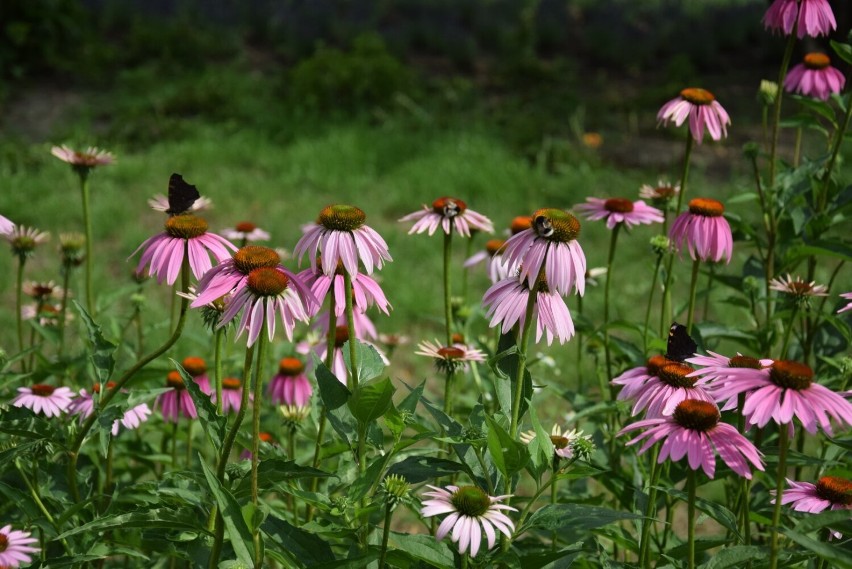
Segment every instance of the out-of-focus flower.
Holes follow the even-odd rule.
[[[607,229],[614,229],[619,223],[631,227],[641,224],[663,223],[664,219],[663,213],[657,209],[647,205],[641,200],[634,202],[627,199],[619,198],[604,199],[592,197],[586,197],[586,203],[577,205],[574,209],[584,214],[587,219],[595,221],[600,220],[606,220]]]
[[[791,35],[795,27],[799,39],[807,35],[813,37],[830,34],[837,26],[831,6],[827,0],[775,0],[764,15],[763,21],[765,28],[774,31],[779,31],[786,35]]]
[[[682,90],[678,97],[669,101],[662,106],[657,115],[658,123],[665,125],[672,121],[676,126],[680,126],[689,118],[689,129],[693,138],[698,144],[702,143],[705,128],[713,140],[717,141],[727,136],[726,126],[730,124],[730,117],[722,106],[715,100],[715,96],[707,90],[699,88],[687,88]]]
[[[45,242],[50,239],[50,234],[46,232],[42,232],[34,228],[30,228],[16,224],[12,230],[2,235],[10,244],[13,253],[21,258],[26,258],[31,256],[38,245]]]
[[[680,215],[673,223],[669,231],[669,236],[674,247],[681,252],[685,243],[693,260],[698,260],[719,262],[723,257],[730,263],[733,246],[733,239],[730,226],[724,216],[724,207],[722,203],[716,200],[708,198],[695,198],[690,201],[688,210]]]
[[[19,394],[11,404],[16,407],[25,407],[31,410],[36,414],[43,414],[49,418],[56,416],[57,417],[66,411],[71,403],[72,393],[71,389],[67,387],[57,387],[46,384],[35,384],[29,387],[19,387],[17,390]]]
[[[845,83],[845,77],[840,71],[830,65],[830,58],[822,53],[810,53],[804,56],[804,62],[793,67],[789,72],[784,83],[785,89],[789,92],[799,93],[805,96],[825,101],[833,94],[838,94],[843,90]]]
[[[31,554],[36,553],[40,550],[36,547],[29,545],[39,541],[35,538],[30,537],[31,533],[12,529],[11,525],[6,525],[0,531],[0,563],[0,567],[12,569],[19,567],[21,563],[31,563]]]
[[[415,221],[408,234],[428,232],[431,237],[440,226],[445,234],[449,234],[454,231],[465,237],[470,237],[472,230],[493,233],[493,224],[487,217],[472,210],[468,209],[465,202],[456,198],[448,197],[442,197],[435,200],[431,206],[424,205],[422,210],[409,214],[399,219],[400,222]]]
[[[440,371],[449,372],[453,372],[459,369],[465,370],[469,362],[485,362],[485,353],[475,348],[470,347],[463,343],[456,343],[451,346],[442,346],[436,339],[435,343],[424,341],[418,344],[418,348],[415,354],[433,358],[436,366]]]
[[[263,241],[267,241],[271,238],[268,232],[258,227],[254,223],[247,221],[238,222],[233,228],[228,228],[222,231],[224,237],[233,241],[248,242]]]
[[[592,440],[591,435],[584,435],[583,431],[574,430],[562,430],[558,424],[554,424],[549,438],[553,444],[555,456],[569,460],[573,459],[576,455],[579,458],[588,458],[587,450]],[[529,445],[537,436],[536,431],[530,431],[522,432],[519,436],[520,440]]]

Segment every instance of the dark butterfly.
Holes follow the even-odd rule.
[[[674,361],[683,362],[687,358],[693,356],[697,350],[697,344],[687,332],[686,326],[674,322],[670,328],[667,344],[666,358]]]
[[[200,196],[198,189],[193,185],[186,183],[181,174],[173,173],[170,178],[168,188],[168,198],[169,208],[166,213],[173,215],[177,215],[182,214],[190,210],[194,203]]]

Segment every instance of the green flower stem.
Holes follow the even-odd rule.
[[[581,331],[577,330],[575,335],[576,349],[576,354],[575,365],[577,377],[577,392],[582,393],[584,389],[584,374],[582,373],[583,335]],[[582,316],[583,310],[583,297],[577,294],[577,314]]]
[[[660,324],[661,336],[665,337],[666,332],[672,321],[671,306],[671,296],[672,274],[674,259],[674,254],[670,250],[666,265],[666,281],[665,281],[663,302],[661,305],[661,315]],[[681,209],[684,195],[686,194],[690,163],[691,156],[694,144],[694,140],[687,128],[687,135],[685,152],[680,185],[680,190],[675,211],[675,216],[679,216]]]
[[[831,176],[833,170],[843,142],[845,133],[849,125],[852,114],[852,97],[846,103],[846,112],[844,116],[842,124],[836,132],[831,155],[828,164],[824,173],[824,181],[823,190],[818,205],[818,211],[822,212],[826,207]]]
[[[699,272],[700,260],[696,258],[693,262],[690,286],[688,315],[687,318],[687,333],[691,334],[694,320],[695,303]]]
[[[763,221],[767,236],[767,242],[764,263],[765,270],[764,275],[764,288],[766,307],[766,323],[770,322],[772,311],[772,292],[770,288],[770,281],[774,277],[775,251],[775,247],[777,227],[774,205],[769,200],[769,196],[764,192],[756,155],[751,155],[752,168],[755,179],[755,186],[760,202],[763,215]],[[760,252],[760,245],[757,241],[758,249]],[[757,320],[757,315],[755,311],[755,320]]]
[[[738,516],[742,525],[741,530],[744,545],[751,545],[750,508],[750,496],[751,480],[745,478],[741,478],[741,494],[739,503],[740,509]],[[745,400],[745,393],[738,394],[737,409],[737,429],[740,434],[745,435],[745,417],[742,412]]]
[[[223,392],[222,381],[223,377],[222,362],[222,352],[224,340],[225,328],[217,328],[215,332],[214,355],[214,378],[216,398],[216,406],[217,414],[221,416],[223,413]]]
[[[787,353],[793,330],[799,310],[798,302],[793,306],[791,318],[786,327],[780,352],[780,359],[786,359]]]
[[[189,301],[186,297],[181,297],[180,317],[171,337],[161,346],[143,358],[139,360],[118,379],[113,387],[102,391],[100,399],[95,407],[95,411],[82,423],[80,428],[68,451],[67,475],[70,493],[74,502],[80,502],[80,496],[77,484],[77,462],[80,449],[85,439],[98,417],[101,410],[107,407],[109,403],[140,370],[159,357],[172,347],[181,336],[186,319]],[[186,242],[184,248],[184,258],[181,272],[182,292],[187,293],[189,286],[189,278],[190,272],[187,248]]]
[[[191,470],[192,466],[193,434],[192,435],[194,422],[190,420],[187,421],[186,438],[185,461],[187,468]]]
[[[474,452],[480,466],[483,472],[484,479],[485,479],[489,495],[490,496],[496,495],[494,487],[489,471],[483,457],[482,450],[473,445]]]
[[[22,480],[27,487],[33,500],[43,515],[54,528],[57,533],[62,533],[60,528],[55,519],[50,512],[45,506],[39,495],[37,487],[32,481],[32,477],[24,472],[17,460],[13,461]],[[61,538],[61,542],[67,554],[71,555],[71,550],[65,538]],[[41,548],[44,552],[44,547]]]
[[[649,292],[644,321],[643,334],[643,355],[647,355],[648,347],[648,331],[651,311],[653,300],[663,256],[662,254],[658,254]]]
[[[266,320],[264,320],[258,340],[257,356],[253,383],[254,391],[254,397],[252,429],[251,490],[251,498],[255,508],[259,507],[259,481],[258,477],[261,407],[261,402],[263,398],[263,380],[265,376],[265,365],[269,340],[267,330]],[[253,539],[255,546],[255,558],[258,566],[262,568],[263,550],[259,528],[255,528]],[[243,391],[247,391],[249,387],[244,380]]]
[[[646,567],[646,561],[648,558],[650,539],[650,531],[657,514],[656,509],[656,496],[657,492],[656,488],[661,474],[662,468],[658,462],[659,450],[659,445],[655,445],[653,452],[651,456],[652,468],[648,488],[648,500],[646,506],[644,519],[642,525],[638,563],[640,567]]]
[[[623,224],[619,223],[612,229],[607,264],[607,271],[604,295],[604,342],[607,379],[610,380],[613,378],[612,369],[611,354],[609,338],[610,308],[610,294],[613,269],[613,264],[616,248],[618,235],[622,225]],[[614,399],[614,386],[610,386],[610,400]]]
[[[19,348],[20,352],[24,352],[25,348],[24,339],[22,308],[22,292],[24,268],[26,261],[26,256],[25,255],[18,255],[18,266],[16,284],[16,319]],[[27,369],[25,357],[21,357],[21,368],[22,372],[26,373]]]
[[[550,505],[556,505],[558,501],[558,490],[556,477],[558,472],[559,458],[555,453],[552,462],[552,474],[553,482],[550,487]],[[558,543],[558,534],[556,530],[554,530],[551,535],[551,548],[552,552],[556,552]]]
[[[348,339],[350,358],[350,369],[348,385],[349,389],[353,392],[358,388],[359,382],[357,364],[357,354],[356,345],[357,341],[354,322],[353,293],[352,276],[346,271],[344,271],[344,281],[346,305],[345,308],[348,331]]]
[[[688,569],[695,569],[695,513],[696,491],[696,472],[688,467],[687,472],[688,504],[688,565]]]
[[[88,172],[79,172],[85,235],[85,286],[86,308],[93,319],[96,314],[92,285],[92,264],[93,258],[92,251],[93,247],[92,242],[92,227],[90,211],[90,194],[88,184]]]
[[[444,400],[443,411],[446,416],[451,416],[453,406],[452,403],[452,385],[455,374],[451,363],[446,373],[446,379],[444,387]]]
[[[445,321],[446,335],[446,346],[452,346],[452,317],[451,294],[450,265],[452,250],[452,223],[449,232],[444,234],[443,261],[443,274]]]
[[[465,268],[462,273],[462,299],[464,299],[466,305],[467,298],[468,286],[469,269]],[[474,239],[472,234],[471,236],[467,238],[466,243],[465,259],[469,259],[472,255]]]
[[[785,484],[786,466],[789,433],[788,432],[788,424],[778,424],[779,434],[779,447],[778,468],[776,480],[776,485],[775,504],[772,519],[772,529],[770,547],[770,558],[769,563],[770,569],[777,569],[778,565],[778,539],[780,520],[782,496]]]
[[[65,330],[67,318],[67,303],[69,291],[71,268],[70,264],[63,265],[63,289],[59,319],[59,334],[58,359],[61,360],[64,354],[65,340]],[[60,386],[65,375],[64,373],[59,376]]]
[[[537,292],[534,285],[529,291],[524,323],[519,346],[516,386],[512,407],[511,425],[509,433],[512,437],[516,437],[520,418],[520,408],[523,395],[524,381],[524,376],[526,369],[526,361],[532,326],[531,326],[534,307],[537,299]]]
[[[393,509],[389,499],[386,503],[385,517],[384,522],[382,539],[381,550],[378,566],[378,569],[384,569],[385,567],[388,543]]]
[[[171,466],[173,470],[177,470],[177,448],[178,430],[180,411],[180,404],[178,401],[178,406],[176,420],[172,427],[171,440]]]
[[[784,91],[783,87],[791,59],[796,40],[798,24],[798,17],[788,38],[783,57],[781,66],[779,70],[778,89],[773,110],[773,119],[770,142],[769,169],[769,183],[770,189],[774,189],[776,178],[777,149],[780,125],[781,111]]]

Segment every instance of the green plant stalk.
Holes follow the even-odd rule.
[[[607,271],[604,295],[604,342],[607,380],[613,379],[612,369],[611,352],[609,338],[610,308],[610,293],[616,247],[618,235],[622,225],[623,224],[619,223],[612,229],[607,262]],[[609,396],[610,400],[614,399],[614,386],[610,386]]]
[[[18,254],[18,266],[16,282],[16,315],[17,331],[19,347],[20,352],[23,353],[25,349],[24,338],[22,310],[22,290],[24,269],[26,258],[24,254]],[[25,357],[21,357],[21,368],[22,372],[26,373],[27,369]]]
[[[253,385],[255,406],[253,404],[252,438],[251,483],[251,498],[255,508],[259,507],[259,481],[258,477],[261,407],[260,403],[263,399],[263,382],[268,343],[268,337],[266,320],[264,319],[259,337]],[[259,527],[253,530],[253,539],[255,546],[255,558],[258,566],[262,567],[263,552]],[[243,391],[247,391],[249,386],[244,384]]]
[[[516,437],[520,418],[520,408],[523,395],[524,380],[524,376],[526,369],[526,361],[532,326],[531,327],[533,313],[537,297],[537,291],[534,286],[529,292],[525,314],[525,318],[519,346],[516,386],[511,412],[511,425],[509,433],[512,437]]]
[[[696,488],[695,471],[691,468],[687,468],[688,503],[688,569],[695,569],[695,512]]]
[[[837,157],[843,142],[845,133],[848,128],[852,114],[852,97],[846,103],[847,108],[843,120],[842,125],[837,130],[830,158],[824,174],[824,182],[823,189],[820,200],[818,203],[818,211],[822,212],[826,206],[831,178],[831,174],[835,166]]]
[[[649,292],[644,321],[643,334],[643,355],[647,355],[648,347],[648,332],[651,310],[656,287],[663,255],[659,254],[657,258]]]
[[[345,303],[345,307],[348,330],[348,338],[350,358],[350,369],[348,385],[350,391],[354,392],[358,387],[359,383],[357,363],[356,337],[354,319],[353,296],[353,291],[352,278],[348,271],[344,271]]]
[[[468,285],[469,269],[464,268],[462,272],[462,298],[466,304],[467,299]],[[465,259],[469,259],[472,255],[473,247],[473,234],[467,238],[465,248]]]
[[[93,319],[96,317],[96,310],[93,293],[92,274],[92,251],[93,247],[92,242],[92,225],[90,211],[90,194],[88,184],[88,171],[79,171],[82,205],[82,209],[84,221],[85,241],[85,284],[86,306],[87,310]]]
[[[100,412],[140,370],[163,354],[175,344],[181,335],[185,324],[189,299],[181,297],[180,315],[178,323],[169,339],[161,346],[143,358],[139,360],[120,377],[112,388],[103,392],[94,412],[82,423],[76,437],[70,446],[68,452],[67,475],[69,487],[73,501],[80,502],[80,498],[76,475],[76,467],[80,449],[87,435],[97,419]],[[181,273],[182,291],[186,293],[189,287],[189,265],[187,247],[185,242],[183,263]]]
[[[666,265],[666,278],[663,295],[663,302],[661,306],[660,331],[661,336],[665,337],[668,329],[672,321],[671,306],[671,295],[672,271],[674,260],[674,253],[670,250]],[[686,194],[691,155],[693,150],[694,141],[688,129],[687,134],[685,153],[680,184],[680,190],[675,211],[676,218],[680,213],[684,195]]]
[[[584,384],[584,378],[582,372],[582,360],[583,338],[583,334],[578,330],[575,337],[576,347],[576,354],[575,365],[577,377],[577,392],[583,392]],[[577,314],[582,316],[583,310],[583,297],[577,294]]]
[[[704,303],[702,311],[702,320],[705,321],[708,319],[711,293],[712,289],[712,285],[714,278],[715,268],[716,264],[712,262],[708,264],[708,275],[706,287],[706,293],[704,297]]]
[[[453,406],[452,403],[452,385],[455,374],[451,363],[446,373],[446,379],[444,387],[444,400],[443,411],[446,416],[451,416]]]
[[[444,234],[443,258],[443,282],[446,340],[446,346],[452,346],[452,316],[451,293],[450,264],[452,253],[452,224],[450,224],[450,232]]]
[[[761,181],[760,172],[757,162],[756,156],[752,156],[751,159],[753,172],[755,179],[755,185],[762,209],[764,226],[767,234],[767,244],[764,262],[765,272],[764,290],[766,305],[766,319],[767,325],[770,321],[772,312],[772,292],[770,286],[770,282],[774,275],[775,254],[776,228],[775,212],[773,204],[769,203],[769,196],[765,195]],[[757,314],[755,311],[755,319],[757,322]]]
[[[389,536],[393,509],[390,501],[388,500],[386,504],[386,508],[385,515],[380,556],[378,565],[378,569],[384,569],[385,567]]]
[[[192,436],[194,422],[190,420],[187,421],[186,438],[185,461],[187,468],[191,470],[192,466],[193,434]]]
[[[61,360],[64,354],[65,340],[65,332],[67,317],[67,303],[69,291],[71,267],[71,264],[63,264],[63,289],[60,312],[59,323],[59,334],[58,359]],[[65,375],[64,373],[59,376],[60,386]]]
[[[694,319],[695,303],[699,272],[700,260],[696,258],[693,262],[692,268],[689,297],[689,303],[687,321],[687,333],[691,335]]]
[[[55,519],[46,507],[41,499],[36,486],[32,482],[30,476],[26,475],[17,460],[13,461],[22,480],[27,487],[33,500],[41,512],[58,533],[62,533]],[[61,542],[66,552],[70,555],[71,551],[65,538],[61,538]],[[44,552],[44,547],[41,548]]]
[[[788,441],[789,436],[788,429],[788,424],[778,424],[779,434],[779,447],[778,470],[776,480],[776,495],[775,505],[772,518],[772,529],[770,545],[770,558],[769,563],[770,569],[777,569],[778,565],[778,539],[781,510],[781,505],[786,473],[786,464]]]
[[[180,404],[178,399],[178,407],[176,419],[174,425],[173,423],[171,438],[171,465],[173,470],[177,470],[177,448],[178,430],[180,411]]]
[[[751,545],[750,508],[750,496],[751,480],[742,477],[741,482],[741,496],[739,518],[742,524],[741,532],[743,536],[743,545]],[[745,401],[745,393],[738,394],[737,409],[737,431],[745,437],[745,417],[742,412]]]
[[[556,505],[558,501],[558,490],[556,477],[558,472],[559,457],[555,454],[552,460],[552,476],[553,482],[550,487],[550,505]],[[553,530],[551,534],[551,551],[556,553],[558,546],[558,534],[556,530]]]
[[[788,349],[796,319],[799,311],[798,303],[796,303],[793,308],[790,320],[785,330],[782,344],[780,352],[780,359],[786,359]]]
[[[779,68],[778,88],[773,111],[773,119],[770,143],[769,170],[769,187],[774,190],[776,180],[777,160],[777,151],[783,96],[784,91],[783,87],[791,59],[796,40],[798,24],[798,17],[788,38],[780,69]]]
[[[642,525],[638,562],[640,567],[646,567],[646,560],[648,556],[650,540],[650,531],[657,514],[656,509],[656,487],[659,481],[662,468],[658,462],[659,450],[659,446],[655,445],[653,453],[651,456],[652,467],[649,484],[648,493],[648,501],[646,505],[645,516]]]
[[[484,479],[485,479],[488,491],[490,496],[496,495],[493,483],[488,469],[486,464],[481,450],[475,446],[473,446],[474,453],[483,472]]]

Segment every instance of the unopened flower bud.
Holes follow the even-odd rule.
[[[667,253],[670,249],[670,240],[667,236],[663,235],[656,235],[650,239],[650,243],[651,247],[655,254],[660,255]]]
[[[770,106],[774,105],[779,91],[778,85],[776,82],[768,80],[761,80],[757,97],[759,102],[766,106]]]
[[[381,489],[385,496],[388,504],[391,509],[395,508],[399,504],[407,502],[409,499],[410,486],[404,476],[393,474],[386,476],[382,483]]]

